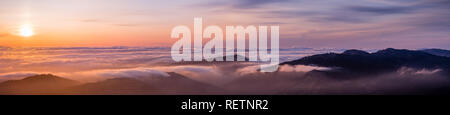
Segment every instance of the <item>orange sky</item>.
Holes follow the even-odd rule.
[[[371,0],[360,0],[338,1],[329,0],[317,1],[264,0],[232,0],[220,1],[198,0],[155,0],[149,1],[143,0],[7,0],[1,0],[0,5],[0,46],[23,47],[44,46],[170,46],[177,39],[170,39],[169,35],[172,28],[179,25],[185,25],[192,28],[194,17],[202,17],[204,26],[217,25],[223,28],[227,25],[280,25],[280,42],[282,47],[329,47],[352,48],[384,48],[388,47],[407,48],[428,48],[433,47],[450,48],[450,31],[448,19],[448,3],[444,0],[413,0],[409,2],[385,0],[381,1]],[[30,24],[35,34],[29,38],[18,35],[21,26]]]

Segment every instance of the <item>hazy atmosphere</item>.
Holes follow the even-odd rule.
[[[389,47],[414,49],[423,48],[440,48],[449,49],[450,14],[449,8],[450,2],[446,0],[347,0],[343,1],[327,0],[314,1],[304,0],[220,0],[216,1],[200,0],[97,0],[2,0],[0,7],[0,45],[16,47],[45,46],[64,46],[68,47],[79,46],[169,46],[176,40],[170,39],[170,30],[176,25],[185,25],[192,27],[194,17],[202,17],[205,25],[217,25],[221,27],[228,25],[280,25],[280,46],[286,47],[343,48],[376,48],[380,49]],[[33,31],[34,35],[26,38],[21,37],[19,30],[29,26]]]
[[[213,0],[40,0],[0,0],[0,94],[167,94],[262,94],[267,95],[364,94],[386,95],[405,94],[447,94],[450,90],[450,0]],[[226,26],[279,26],[279,63],[273,64],[280,67],[274,72],[262,72],[258,66],[268,63],[259,61],[223,62],[219,61],[175,62],[171,54],[171,46],[180,39],[171,37],[172,28],[183,25],[194,31],[194,20],[197,16],[204,20],[202,27],[215,25],[226,31]],[[236,57],[249,57],[248,53],[244,55],[233,55]],[[204,37],[205,42],[213,40]]]

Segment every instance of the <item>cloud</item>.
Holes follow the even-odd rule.
[[[236,71],[237,74],[241,76],[251,74],[258,73],[258,71],[260,68],[260,66],[258,65],[254,66],[249,66],[241,68]]]
[[[12,73],[8,73],[0,74],[0,78],[11,77],[26,77],[34,75],[35,75],[39,74],[35,72],[10,72]]]
[[[363,81],[340,81],[333,79],[334,76],[327,76],[320,74],[304,74],[316,70],[329,70],[330,68],[307,66],[281,66],[279,72],[273,73],[264,73],[258,72],[259,67],[258,63],[245,63],[205,65],[158,65],[154,64],[167,59],[169,61],[164,63],[170,63],[170,55],[165,54],[168,48],[130,47],[107,47],[97,48],[80,47],[76,48],[5,48],[1,51],[10,55],[0,55],[0,61],[4,67],[0,68],[2,79],[0,80],[18,79],[36,74],[49,73],[69,79],[85,82],[93,82],[120,77],[136,78],[147,77],[168,77],[167,72],[175,72],[194,80],[218,86],[234,88],[238,86],[242,89],[248,89],[255,92],[260,86],[260,90],[275,94],[282,91],[286,91],[313,90],[319,92],[326,92],[329,90],[350,89],[360,91],[365,91],[364,88],[369,88],[373,89],[384,88],[391,90],[397,87],[406,87],[410,81],[406,82],[401,85],[393,82],[400,80],[409,80],[413,83],[440,82],[431,80],[435,78],[419,77],[422,76],[434,76],[440,74],[439,70],[417,70],[405,71],[405,74],[393,73],[380,78],[377,76],[349,76],[349,78],[374,78]],[[340,52],[344,49],[328,48],[313,48],[294,47],[282,49],[280,53],[281,58],[288,60],[297,59],[303,56],[321,53],[332,52]],[[239,83],[239,85],[231,86],[229,84],[241,79],[249,79],[244,83]],[[22,55],[38,55],[40,56],[28,57]],[[427,80],[420,82],[419,78]],[[67,71],[59,71],[63,69],[67,69]],[[383,85],[388,85],[393,87],[386,87]],[[383,82],[390,82],[385,84]],[[410,78],[411,76],[416,78]]]
[[[80,20],[81,22],[88,23],[109,23],[109,25],[121,27],[132,27],[139,26],[139,24],[123,23],[120,22],[116,23],[111,23],[110,22],[110,21],[103,20],[97,19],[83,19],[85,20]]]
[[[88,22],[86,23],[95,22],[104,22],[102,20],[96,19],[84,19],[79,21],[84,22]]]
[[[349,10],[357,12],[370,13],[376,15],[394,14],[401,14],[410,13],[415,9],[413,9],[409,7],[378,7],[360,6],[352,6],[347,8],[349,9]]]
[[[220,68],[213,66],[203,66],[189,65],[185,65],[183,66],[174,66],[158,67],[154,69],[156,69],[167,72],[173,72],[181,74],[190,78],[194,80],[200,81],[211,84],[220,84],[231,79],[233,79],[233,73],[225,73],[221,70],[225,68]]]
[[[246,0],[242,1],[217,1],[198,4],[195,8],[202,11],[211,12],[214,16],[218,16],[222,17],[227,16],[241,15],[252,20],[244,23],[256,25],[261,24],[280,25],[283,32],[280,33],[280,43],[283,43],[282,47],[299,46],[311,47],[322,46],[345,48],[361,48],[365,47],[374,48],[381,48],[398,46],[404,48],[417,48],[430,46],[435,47],[449,48],[448,45],[438,41],[448,41],[448,34],[450,31],[450,9],[448,0],[417,0],[411,1],[397,0],[393,1],[387,0],[372,0],[358,1],[358,0],[347,2],[329,0],[313,1],[271,1]],[[356,42],[351,44],[344,42],[350,40]]]
[[[25,71],[31,70],[38,72],[47,72],[49,69],[53,72],[74,72],[101,69],[115,69],[132,68],[154,66],[171,61],[170,52],[167,48],[157,47],[52,47],[44,48],[40,47],[22,48],[12,48],[4,47],[0,53],[0,60],[1,64],[0,72]],[[27,55],[36,55],[32,57]]]
[[[111,25],[118,26],[125,27],[129,27],[140,26],[138,24],[113,24]]]
[[[192,6],[199,7],[209,7],[207,8],[221,7],[235,9],[240,9],[242,10],[247,9],[251,9],[260,8],[264,6],[265,5],[274,4],[287,3],[293,1],[291,0],[229,0],[225,2],[223,1],[218,1],[202,3],[196,4]]]
[[[282,65],[279,70],[281,72],[309,72],[315,70],[324,71],[331,70],[331,68],[321,67],[310,66],[302,65],[297,65],[293,66],[289,65]]]
[[[104,70],[97,73],[101,76],[116,77],[142,77],[157,76],[166,77],[170,76],[166,73],[158,70],[147,68],[136,68],[134,69],[127,69],[109,70]]]
[[[0,82],[8,80],[16,80],[31,76],[40,74],[36,72],[9,72],[11,73],[6,73],[0,74]]]
[[[233,7],[234,8],[246,9],[251,8],[256,8],[264,5],[278,3],[283,3],[291,1],[292,0],[238,0],[234,2]]]
[[[442,71],[441,69],[419,69],[404,67],[400,68],[398,71],[397,69],[397,73],[399,73],[401,75],[430,75],[435,74]]]
[[[300,3],[292,2],[287,2],[287,3],[296,5],[288,5],[289,9],[271,9],[249,12],[243,12],[250,14],[258,14],[264,18],[279,18],[283,19],[290,18],[307,20],[314,23],[319,23],[325,25],[332,23],[347,23],[351,24],[370,23],[375,23],[380,22],[386,20],[378,17],[389,17],[386,19],[398,18],[395,20],[402,20],[400,18],[406,15],[431,14],[435,17],[441,17],[441,19],[446,19],[449,10],[448,6],[450,6],[448,0],[431,0],[433,1],[419,2],[412,2],[415,4],[411,4],[411,1],[399,1],[393,2],[396,4],[391,4],[375,5],[371,2],[366,2],[360,3],[356,2],[355,4],[347,3],[342,3],[334,5],[320,4],[313,2],[308,2],[304,1]],[[312,6],[317,7],[314,9],[304,9],[300,6],[306,6],[304,7]],[[293,8],[293,6],[299,6],[299,8]],[[434,19],[426,21],[433,22]],[[429,18],[431,16],[423,16]],[[412,20],[411,18],[406,20]],[[286,23],[292,23],[291,21]],[[443,23],[447,24],[448,22]]]
[[[120,69],[144,67],[152,67],[170,64],[173,63],[170,54],[170,49],[165,47],[42,47],[20,48],[16,48],[2,47],[0,54],[6,54],[4,55],[0,55],[0,60],[1,64],[0,72],[28,71],[43,72],[62,72],[76,72],[92,70],[115,69]],[[305,49],[292,48],[288,49],[282,49],[281,55],[282,61],[287,60],[296,59],[303,56],[332,50],[333,49],[325,50],[307,48]],[[195,67],[188,67],[182,69],[193,68]],[[28,55],[36,55],[32,57]]]
[[[227,89],[228,92],[222,92],[220,93],[241,94],[268,94],[399,94],[414,92],[426,91],[438,87],[446,86],[450,81],[447,77],[440,75],[439,69],[431,70],[426,70],[406,68],[401,69],[397,72],[380,74],[381,75],[353,74],[325,74],[318,72],[310,72],[313,70],[330,70],[330,68],[307,66],[281,66],[279,72],[273,73],[264,73],[258,72],[259,66],[250,64],[248,65],[245,64],[241,67],[223,65],[209,66],[198,66],[192,65],[145,67],[122,69],[111,69],[97,70],[78,72],[49,72],[55,75],[79,81],[90,82],[102,81],[108,79],[121,77],[134,78],[138,79],[148,77],[168,77],[167,72],[175,72],[194,80],[204,83],[214,84],[216,86]],[[36,72],[12,72],[0,75],[0,80],[13,79],[19,79],[28,76],[39,74]],[[235,68],[230,72],[223,72],[227,68]],[[349,78],[347,79],[336,79],[340,77]]]
[[[373,94],[377,95],[384,94],[418,94],[443,93],[434,91],[437,88],[449,87],[450,79],[449,81],[448,76],[442,75],[436,70],[418,70],[404,71],[405,73],[394,72],[369,75],[365,74],[345,74],[345,72],[333,74],[314,71],[314,72],[305,73],[300,71],[309,70],[313,70],[313,68],[307,67],[296,72],[297,67],[287,66],[283,66],[279,72],[275,73],[263,74],[259,73],[253,74],[246,74],[231,82],[224,86],[226,88],[230,91],[235,91],[235,94],[241,94],[245,91],[245,94],[292,94],[296,95],[313,94],[324,94],[328,95],[343,94]],[[333,72],[338,72],[338,70]]]
[[[381,17],[394,17],[392,18],[400,17],[400,15],[411,14],[413,14],[419,8],[404,6],[368,6],[360,5],[358,6],[341,6],[337,8],[332,8],[326,11],[318,11],[314,13],[310,13],[308,18],[309,21],[313,22],[326,24],[329,23],[336,23],[334,22],[343,23],[353,24],[370,23],[375,23],[383,21]]]
[[[170,72],[158,67],[138,67],[136,68],[116,69],[103,69],[91,70],[75,72],[48,72],[46,73],[51,73],[58,76],[66,78],[83,82],[95,82],[113,78],[135,78],[137,79],[151,77],[167,77],[171,76],[166,72]]]
[[[325,71],[332,70],[331,68],[323,67],[310,66],[302,65],[297,65],[293,66],[289,65],[282,65],[281,67],[280,65],[278,72],[299,72],[304,73],[309,72],[314,70]],[[243,76],[252,74],[259,73],[260,65],[249,65],[251,66],[246,66],[238,69],[236,70],[236,74],[240,76]]]
[[[118,78],[122,77],[129,78],[137,78],[137,79],[149,77],[169,77],[168,72],[175,72],[186,76],[192,79],[200,81],[209,82],[216,82],[214,81],[209,81],[212,80],[220,79],[225,75],[220,72],[219,68],[215,68],[206,66],[155,66],[153,67],[143,67],[131,68],[119,69],[121,68],[115,69],[104,69],[90,70],[74,72],[30,72],[33,73],[51,73],[55,75],[79,81],[86,82],[93,82],[100,81],[113,78]],[[3,75],[5,80],[12,76],[26,75],[22,77],[26,77],[32,74],[24,73],[16,74],[11,73]]]

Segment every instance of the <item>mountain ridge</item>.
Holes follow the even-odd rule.
[[[81,84],[81,82],[76,81],[60,77],[50,74],[40,74],[38,75],[31,76],[20,80],[11,80],[5,81],[0,83],[0,94],[50,94],[59,92],[64,89],[69,87],[74,86]]]
[[[215,86],[204,83],[194,80],[190,78],[174,72],[167,72],[171,76],[165,77],[158,77],[149,75],[148,77],[140,78],[129,78],[125,77],[113,78],[91,83],[83,83],[76,81],[60,77],[50,74],[42,74],[26,77],[20,80],[11,80],[5,81],[0,83],[0,94],[19,94],[32,95],[65,94],[74,95],[72,94],[93,95],[102,95],[109,94],[107,95],[126,94],[136,94],[140,95],[145,94],[196,94],[200,92],[217,91],[222,91],[222,89]]]
[[[424,52],[411,50],[401,49],[387,48],[387,49],[376,51],[378,52],[370,53],[359,50],[348,50],[342,53],[332,53],[320,54],[309,56],[292,61],[284,62],[279,65],[310,65],[326,67],[337,67],[357,72],[367,72],[371,73],[376,72],[390,71],[394,71],[402,67],[408,67],[420,69],[436,69],[441,68],[449,71],[450,65],[450,58],[448,57],[439,56]]]
[[[450,50],[438,49],[434,48],[432,49],[428,49],[418,50],[420,51],[435,55],[440,56],[450,57]]]

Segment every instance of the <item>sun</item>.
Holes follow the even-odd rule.
[[[34,33],[32,27],[30,25],[26,24],[27,25],[23,25],[20,29],[19,32],[20,36],[26,37],[30,37],[34,35]]]

